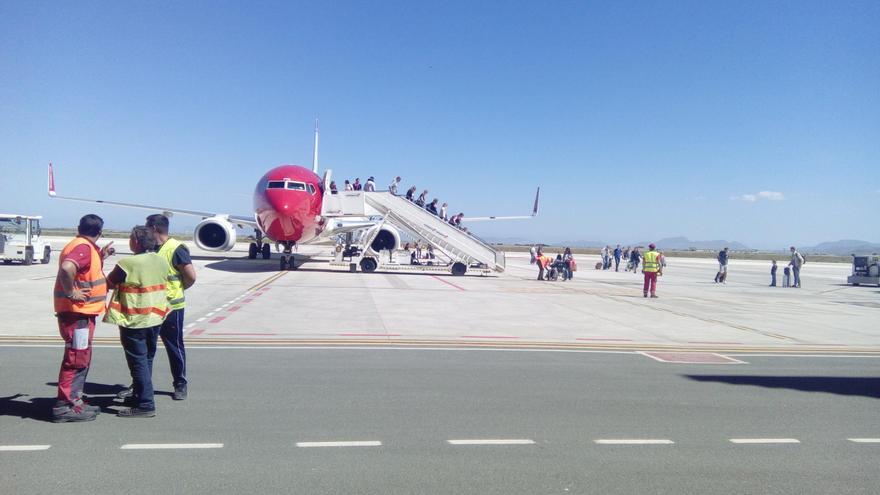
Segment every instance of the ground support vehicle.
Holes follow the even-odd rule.
[[[20,262],[25,265],[30,265],[36,261],[40,261],[45,264],[50,262],[51,248],[48,242],[44,242],[41,238],[40,216],[34,216],[7,214],[0,214],[0,259],[5,265],[14,262]]]
[[[868,255],[866,256],[853,256],[853,266],[852,275],[847,278],[847,283],[856,286],[863,284],[872,284],[880,286],[880,255]]]

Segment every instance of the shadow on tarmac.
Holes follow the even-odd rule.
[[[769,388],[784,388],[808,392],[820,392],[852,396],[861,396],[880,399],[880,378],[866,377],[838,377],[816,376],[770,376],[748,375],[683,375],[692,380],[702,382],[712,382],[725,383],[733,385],[744,385],[759,386]]]
[[[56,401],[56,397],[32,397],[27,394],[18,393],[7,397],[0,397],[0,416],[8,416],[47,422],[52,422],[52,410]],[[116,399],[116,394],[125,389],[125,385],[117,384],[113,385],[87,382],[84,388],[84,399],[91,405],[99,407],[103,413],[115,414],[117,409],[110,409],[123,405],[122,401]],[[156,390],[154,395],[163,395],[172,396],[172,392]],[[47,386],[57,387],[57,382],[46,382]]]
[[[226,259],[206,264],[205,267],[214,270],[236,273],[244,273],[277,272],[281,271],[279,268],[279,259],[277,258],[266,260],[259,259],[253,260],[244,257],[242,258],[234,258]],[[296,258],[296,264],[297,268],[308,262],[300,258]],[[208,259],[217,259],[215,258],[205,258]]]

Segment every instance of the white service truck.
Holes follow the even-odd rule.
[[[0,214],[0,260],[7,264],[17,261],[25,265],[30,265],[35,261],[40,261],[45,264],[50,262],[51,248],[49,244],[41,239],[40,216],[34,216],[7,214]]]

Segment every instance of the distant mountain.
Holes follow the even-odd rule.
[[[659,249],[674,250],[688,250],[692,249],[701,250],[720,250],[727,246],[733,251],[749,251],[753,249],[741,243],[734,241],[719,240],[693,241],[684,236],[665,238],[654,241],[646,241],[640,244],[646,246],[651,242],[655,243]]]
[[[809,254],[830,254],[842,256],[846,256],[852,254],[865,254],[880,253],[880,244],[872,243],[867,241],[857,240],[837,240],[839,241],[824,242],[811,247],[806,247],[800,248],[800,251]]]

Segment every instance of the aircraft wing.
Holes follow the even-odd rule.
[[[149,210],[164,213],[167,217],[176,214],[195,216],[205,218],[218,216],[226,218],[232,223],[242,228],[245,226],[257,228],[257,224],[253,216],[244,216],[230,215],[221,213],[182,209],[170,208],[165,207],[121,202],[94,199],[60,196],[56,194],[53,167],[50,162],[48,169],[48,195],[53,198],[115,206]]]
[[[511,220],[520,219],[528,219],[536,217],[538,214],[539,203],[540,187],[538,187],[534,201],[533,208],[531,215],[513,216],[495,216],[473,217],[463,217],[462,221],[466,222],[477,221]]]

